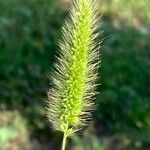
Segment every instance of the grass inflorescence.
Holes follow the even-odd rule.
[[[96,87],[95,81],[97,77],[96,71],[98,67],[99,61],[99,55],[98,50],[100,42],[96,39],[99,35],[98,32],[100,17],[98,17],[98,2],[91,0],[74,0],[76,1],[71,1],[70,18],[66,21],[64,26],[62,30],[62,40],[59,45],[60,45],[60,55],[57,59],[54,70],[52,78],[53,87],[49,90],[48,95],[48,117],[54,128],[54,129],[62,131],[66,137],[70,135],[86,125],[91,115],[91,111],[92,111],[94,107],[94,103],[91,98],[95,95],[95,85]]]

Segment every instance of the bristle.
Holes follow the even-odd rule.
[[[54,70],[52,78],[53,85],[52,89],[48,93],[48,102],[47,115],[54,129],[62,131],[71,134],[79,130],[84,126],[87,125],[91,117],[91,113],[94,108],[94,103],[91,98],[95,95],[95,88],[96,86],[95,81],[97,77],[97,69],[99,65],[99,53],[98,49],[101,41],[98,41],[99,33],[98,31],[101,25],[100,21],[100,17],[98,17],[98,0],[71,0],[71,7],[70,16],[65,23],[64,27],[62,29],[62,40],[59,44],[60,48],[60,55],[57,59]]]

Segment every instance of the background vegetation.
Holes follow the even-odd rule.
[[[68,12],[68,3],[64,0],[6,0],[0,2],[0,93],[0,149],[24,149],[28,150],[33,149],[58,149],[60,144],[61,137],[61,133],[53,133],[49,127],[49,124],[45,116],[45,106],[46,92],[50,86],[49,83],[49,78],[51,74],[51,70],[58,48],[57,44],[61,36],[61,27]],[[117,0],[106,0],[100,3],[100,10],[103,14],[103,28],[104,32],[101,38],[103,38],[103,43],[101,51],[102,55],[102,62],[99,74],[101,77],[97,83],[102,83],[98,88],[99,93],[96,98],[97,110],[93,115],[94,121],[86,131],[83,136],[72,139],[68,145],[68,148],[77,150],[90,148],[90,150],[111,149],[117,150],[138,149],[146,150],[150,149],[150,58],[150,25],[149,0]],[[90,144],[86,147],[84,146]]]

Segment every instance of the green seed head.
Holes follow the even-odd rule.
[[[81,127],[87,124],[87,120],[91,115],[91,111],[93,108],[94,104],[91,99],[95,92],[94,93],[96,74],[96,70],[98,66],[98,48],[99,42],[97,42],[97,30],[99,26],[100,21],[98,15],[98,2],[95,0],[71,0],[71,6],[70,19],[66,22],[62,30],[63,37],[60,46],[61,51],[60,52],[60,56],[55,66],[55,67],[52,79],[53,85],[48,94],[48,117],[50,121],[56,130],[60,130],[66,133],[71,134],[77,130]]]

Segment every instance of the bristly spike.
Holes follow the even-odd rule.
[[[97,77],[97,69],[99,65],[99,48],[101,43],[98,39],[100,34],[98,31],[101,26],[100,18],[98,11],[98,0],[71,0],[71,9],[69,17],[65,23],[64,27],[62,29],[62,39],[59,44],[60,48],[60,54],[55,65],[54,72],[51,78],[53,83],[52,89],[49,90],[48,95],[48,100],[47,115],[49,120],[55,129],[64,132],[65,138],[71,135],[75,132],[79,130],[88,123],[91,117],[91,113],[94,107],[94,103],[91,99],[95,94],[95,81]]]

